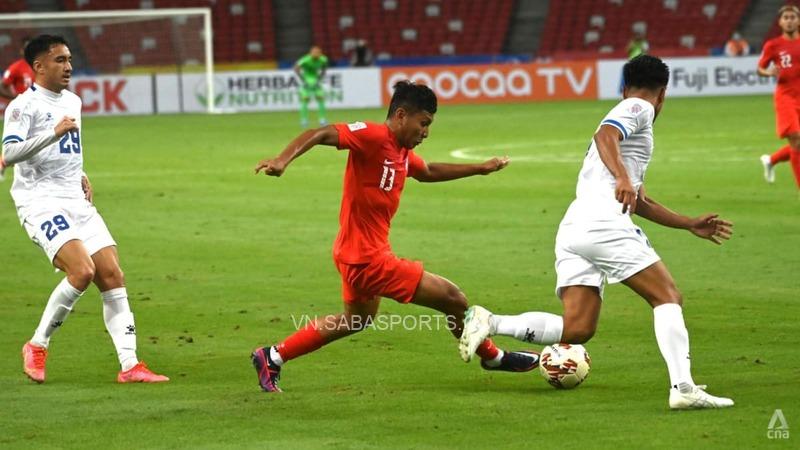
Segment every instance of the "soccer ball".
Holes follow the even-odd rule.
[[[541,375],[546,379],[549,384],[559,389],[571,389],[576,387],[583,382],[588,375],[590,370],[591,360],[585,348],[581,345],[577,345],[563,343],[559,344],[555,344],[545,347],[541,353],[539,366]]]

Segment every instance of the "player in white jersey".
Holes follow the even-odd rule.
[[[103,314],[106,326],[116,348],[121,366],[117,379],[119,383],[168,381],[167,377],[153,373],[137,358],[134,318],[130,310],[123,274],[120,268],[116,245],[103,220],[92,204],[92,188],[83,170],[83,151],[81,137],[81,99],[67,89],[71,75],[71,55],[66,41],[61,36],[41,35],[30,41],[25,50],[25,57],[35,73],[33,86],[10,103],[6,109],[2,143],[4,161],[14,167],[14,180],[11,191],[20,221],[32,240],[42,248],[54,266],[67,274],[50,296],[39,324],[32,338],[22,348],[24,373],[36,383],[44,383],[47,353],[50,337],[65,320],[79,298],[92,282],[99,288],[103,302]]]
[[[688,335],[682,313],[682,297],[666,267],[655,252],[643,232],[629,217],[633,213],[664,226],[688,230],[697,236],[719,244],[731,236],[732,224],[711,213],[692,218],[678,214],[659,204],[645,193],[644,179],[653,151],[653,124],[663,105],[670,71],[660,59],[643,54],[624,65],[624,98],[600,123],[585,158],[578,180],[576,196],[561,222],[556,239],[557,294],[563,302],[564,317],[542,312],[530,312],[515,316],[495,315],[477,305],[468,310],[460,345],[461,356],[466,361],[470,360],[477,344],[492,335],[505,335],[529,342],[547,345],[562,342],[576,344],[586,343],[594,334],[599,317],[604,284],[622,282],[645,299],[653,308],[656,340],[667,365],[670,380],[669,405],[674,409],[727,407],[734,405],[731,399],[711,396],[693,381],[690,368]]]

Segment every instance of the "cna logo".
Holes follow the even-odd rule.
[[[224,82],[216,78],[214,80],[214,107],[222,106],[222,103],[225,97],[225,93],[224,92],[226,87]],[[195,85],[194,93],[197,100],[202,106],[207,107],[208,105],[207,90],[207,83],[203,80]]]
[[[767,435],[768,439],[789,439],[790,435],[789,431],[789,427],[785,417],[781,409],[775,409],[775,410],[768,425]]]

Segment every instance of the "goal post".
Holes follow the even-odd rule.
[[[214,112],[214,74],[213,33],[210,8],[167,8],[162,9],[110,10],[92,10],[57,12],[30,12],[7,14],[0,14],[0,65],[6,66],[18,57],[18,51],[24,38],[46,33],[63,35],[70,44],[70,49],[73,54],[73,71],[76,76],[97,75],[152,74],[155,81],[155,74],[176,74],[178,88],[175,95],[183,96],[183,74],[203,72],[205,76],[205,86],[206,112]]]

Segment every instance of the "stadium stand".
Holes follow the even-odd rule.
[[[192,7],[211,7],[214,33],[214,56],[217,63],[274,60],[276,55],[272,0],[63,0],[64,9],[70,11],[121,9],[181,8]],[[158,48],[174,46],[173,32],[170,28],[153,22],[143,22],[139,25],[106,25],[79,30],[79,38],[88,56],[92,58],[90,64],[97,72],[118,72],[120,68],[130,64],[154,66],[174,64],[174,51],[159,52]],[[112,27],[120,27],[125,29],[113,30],[115,36],[126,35],[130,39],[114,41],[115,55],[103,50],[110,44],[104,38]],[[185,28],[178,22],[176,32],[183,33]],[[190,27],[195,33],[197,27]]]
[[[359,38],[366,39],[378,59],[414,56],[464,55],[501,54],[510,22],[514,4],[513,0],[500,0],[489,2],[467,1],[407,0],[311,0],[312,24],[314,42],[322,45],[325,52],[335,60],[346,58]]]
[[[24,10],[26,5],[24,0],[3,0],[0,4],[0,13],[12,13],[19,12]]]
[[[0,30],[0,70],[4,70],[5,66],[11,62],[19,58],[19,50],[22,39],[28,34],[23,31],[12,30]],[[26,5],[24,0],[4,0],[0,2],[0,14],[15,13],[25,10]]]
[[[735,30],[746,10],[750,0],[561,0],[551,2],[538,56],[558,59],[593,58],[599,53],[609,57],[624,57],[627,44],[635,30],[644,31],[653,53],[665,56],[707,55],[712,47],[720,47]]]

